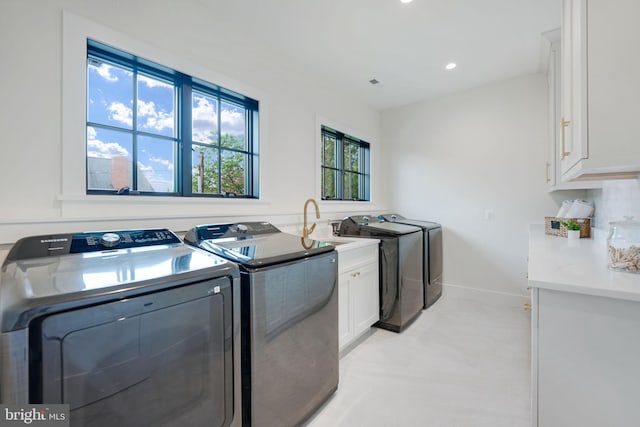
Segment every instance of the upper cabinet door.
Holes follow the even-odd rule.
[[[574,167],[583,159],[588,158],[587,113],[587,102],[586,23],[586,0],[563,0],[562,9],[561,85],[562,89],[561,106],[561,114],[559,126],[560,132],[560,140],[559,155],[562,173],[566,173]]]
[[[640,163],[640,0],[589,0],[587,4],[588,50],[587,54],[588,66],[589,161],[595,161],[594,166],[625,165],[631,166],[630,162]]]
[[[640,0],[562,0],[562,53],[561,150],[562,180],[588,179],[633,178],[640,176],[640,28],[637,21],[640,16]],[[562,147],[562,138],[564,138],[564,151]]]

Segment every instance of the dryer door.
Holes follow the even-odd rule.
[[[429,270],[428,281],[425,298],[425,308],[433,304],[442,294],[442,282],[443,260],[443,249],[442,228],[435,228],[428,231],[428,240],[429,244],[428,253]]]
[[[247,299],[243,307],[243,324],[250,326],[243,338],[245,357],[250,351],[251,360],[243,360],[243,389],[245,406],[243,415],[254,426],[296,426],[313,413],[337,388],[339,372],[338,330],[337,253],[333,251],[305,259],[256,270],[250,273],[250,279],[243,282],[243,298]]]
[[[72,426],[195,426],[199,425],[228,426],[233,418],[233,385],[231,280],[224,278],[190,285],[119,301],[48,316],[32,329],[31,376],[38,384],[33,387],[32,402],[70,404]]]

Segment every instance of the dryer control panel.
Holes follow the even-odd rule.
[[[150,229],[148,230],[125,230],[109,231],[33,236],[23,238],[17,241],[8,254],[5,262],[33,258],[102,251],[109,250],[125,249],[145,246],[175,244],[181,243],[180,239],[168,229]]]
[[[196,227],[185,236],[185,239],[191,241],[199,241],[220,239],[227,238],[240,238],[264,234],[279,233],[280,231],[277,227],[267,222],[244,222],[246,223],[222,224],[218,224],[204,225]]]

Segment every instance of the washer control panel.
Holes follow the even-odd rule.
[[[70,253],[78,253],[98,251],[110,249],[123,249],[137,247],[181,243],[177,236],[167,229],[155,229],[151,230],[129,230],[75,234],[74,233]]]
[[[182,243],[174,233],[167,229],[152,229],[148,230],[124,230],[80,233],[33,236],[23,238],[17,241],[10,251],[5,261],[44,257],[78,253],[83,253],[132,248],[136,247]]]
[[[112,233],[110,232],[102,235],[100,242],[102,245],[108,248],[116,247],[120,241],[121,239],[120,235],[116,233]]]

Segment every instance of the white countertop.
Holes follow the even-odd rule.
[[[344,237],[339,236],[321,237],[316,237],[312,235],[311,237],[321,241],[325,241],[331,243],[336,243],[335,247],[338,252],[343,252],[353,250],[362,247],[370,245],[378,245],[380,239],[368,238]]]
[[[562,237],[545,235],[543,225],[532,225],[529,234],[529,249],[528,278],[530,287],[570,292],[635,301],[640,301],[640,274],[612,271],[607,268],[608,259],[606,238],[582,239],[572,241]]]
[[[317,224],[313,233],[308,237],[318,241],[322,241],[330,243],[335,243],[336,250],[339,252],[343,252],[350,251],[354,249],[370,245],[379,244],[380,240],[375,238],[353,237],[346,237],[334,235],[332,228],[329,224]],[[284,232],[296,235],[302,235],[302,226],[280,226],[279,228]]]

